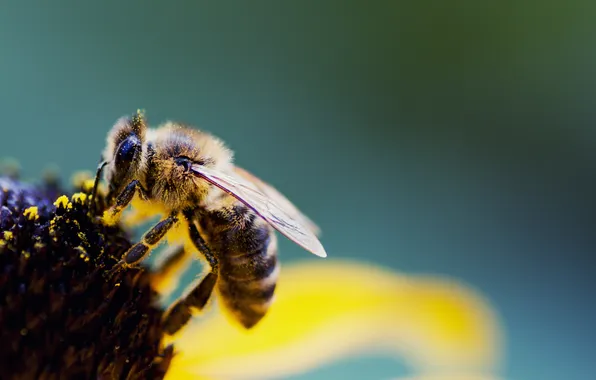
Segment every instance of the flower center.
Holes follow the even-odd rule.
[[[100,378],[105,379],[142,378],[162,378],[167,370],[173,353],[172,347],[164,347],[162,340],[164,334],[161,323],[163,312],[157,305],[157,295],[149,283],[149,272],[139,268],[120,271],[111,277],[105,275],[131,245],[127,235],[118,227],[107,227],[97,220],[104,207],[103,199],[97,198],[99,208],[90,215],[88,207],[88,191],[75,194],[69,199],[63,196],[56,200],[54,189],[42,186],[34,187],[6,177],[0,177],[0,327],[0,378]]]

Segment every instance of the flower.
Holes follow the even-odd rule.
[[[162,329],[163,312],[154,274],[147,268],[128,268],[111,277],[105,275],[131,245],[128,233],[119,226],[109,227],[96,218],[105,206],[100,194],[97,209],[89,209],[90,181],[80,180],[75,194],[69,197],[60,194],[56,185],[32,186],[7,177],[0,177],[0,335],[4,344],[0,346],[0,378],[87,378],[246,379],[264,379],[299,373],[341,357],[371,350],[395,355],[405,359],[413,373],[428,376],[411,379],[429,379],[465,380],[464,374],[490,373],[498,366],[500,333],[494,313],[484,299],[456,281],[432,277],[400,275],[369,264],[337,260],[309,261],[284,267],[276,291],[276,302],[264,319],[251,330],[242,329],[214,307],[173,336],[167,336]]]
[[[500,347],[498,325],[492,312],[481,297],[454,281],[429,277],[401,276],[373,265],[348,261],[330,260],[326,262],[307,262],[284,267],[276,292],[276,304],[267,315],[253,330],[245,331],[234,326],[220,313],[213,313],[190,326],[179,336],[175,336],[177,349],[181,352],[174,357],[166,379],[258,379],[277,378],[302,372],[341,357],[370,351],[394,355],[407,361],[413,373],[465,373],[490,372],[497,367]],[[201,342],[209,344],[195,344],[199,338]]]
[[[150,275],[140,268],[121,272],[109,280],[103,275],[131,244],[124,231],[116,227],[108,227],[96,222],[88,213],[86,193],[80,192],[69,198],[56,195],[56,189],[50,186],[34,187],[12,179],[0,177],[0,327],[0,338],[5,344],[0,345],[0,378],[36,379],[41,378],[122,378],[129,373],[136,373],[138,378],[163,377],[173,353],[172,349],[162,345],[163,332],[161,326],[162,310],[154,305],[158,295],[150,288]]]

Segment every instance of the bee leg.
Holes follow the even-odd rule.
[[[186,294],[174,303],[167,311],[164,318],[164,329],[167,334],[173,335],[183,327],[189,321],[192,316],[192,309],[202,310],[210,298],[218,278],[218,260],[212,253],[207,246],[193,222],[191,212],[185,210],[184,214],[189,223],[189,232],[191,239],[196,247],[205,257],[210,264],[211,270],[204,278],[195,280],[190,286]]]
[[[211,272],[218,273],[219,264],[218,260],[215,256],[211,251],[202,237],[194,222],[193,210],[184,210],[183,214],[188,223],[189,233],[191,239],[193,243],[199,252],[205,257],[209,264],[211,268]]]
[[[133,245],[123,256],[119,263],[114,266],[109,273],[110,276],[122,267],[129,267],[138,263],[144,259],[149,253],[152,248],[158,244],[165,235],[178,221],[176,213],[172,213],[171,215],[159,222],[143,235],[141,241]]]
[[[115,224],[123,210],[127,207],[132,200],[136,192],[138,191],[142,197],[146,197],[146,192],[142,188],[138,180],[131,181],[117,197],[115,201],[114,205],[104,212],[103,219],[107,224]]]
[[[211,296],[217,280],[217,275],[211,271],[203,278],[196,279],[189,287],[187,292],[168,309],[164,317],[164,321],[163,326],[166,333],[172,336],[188,323],[192,316],[192,308],[201,310],[206,304]]]
[[[192,258],[190,252],[186,251],[184,245],[180,245],[176,246],[172,246],[163,252],[161,252],[151,273],[151,282],[152,286],[162,297],[166,297],[172,293],[176,288],[183,273],[188,267],[189,262]]]

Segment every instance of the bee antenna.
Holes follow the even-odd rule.
[[[95,210],[96,200],[96,198],[99,182],[101,178],[101,174],[104,168],[109,162],[104,160],[100,162],[97,168],[96,174],[92,191],[91,195],[89,198],[89,202],[88,206],[89,210],[90,213]]]

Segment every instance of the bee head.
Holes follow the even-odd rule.
[[[190,167],[198,165],[221,170],[231,166],[231,153],[220,140],[204,132],[176,123],[168,122],[153,132],[156,134],[149,139],[148,148],[149,153],[145,173],[146,182],[153,197],[173,209],[181,209],[202,203],[212,187],[210,184],[193,173]]]
[[[122,190],[131,180],[136,178],[140,170],[143,156],[142,151],[147,129],[145,116],[140,110],[131,117],[124,117],[119,119],[108,133],[106,146],[103,153],[103,159],[109,162],[105,172],[105,177],[109,187],[109,197],[113,196]]]

